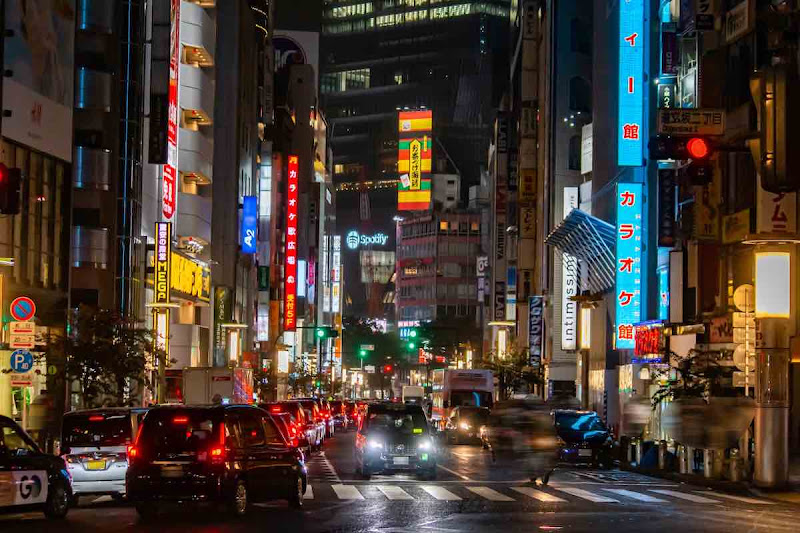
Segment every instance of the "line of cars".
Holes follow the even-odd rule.
[[[292,507],[301,507],[308,482],[306,460],[339,430],[355,427],[359,409],[344,402],[328,402],[317,397],[257,405],[217,405],[205,406],[165,405],[148,408],[107,408],[69,412],[64,415],[60,457],[43,453],[29,436],[12,420],[0,416],[0,511],[21,512],[40,508],[48,517],[60,518],[85,495],[108,495],[120,501],[127,496],[142,517],[148,519],[156,516],[165,504],[187,502],[221,502],[234,517],[245,514],[253,503],[273,499],[286,499]]]

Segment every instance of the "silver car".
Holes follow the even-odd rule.
[[[69,412],[64,415],[62,431],[62,453],[73,481],[74,504],[78,503],[78,497],[86,495],[109,495],[118,500],[124,498],[126,490],[125,481],[128,464],[126,448],[134,442],[139,423],[146,412],[145,408],[102,408]]]

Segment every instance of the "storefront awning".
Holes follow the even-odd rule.
[[[577,209],[573,209],[565,219],[545,238],[545,243],[556,248],[562,252],[575,256],[588,266],[588,288],[593,292],[603,292],[612,288],[615,281],[615,227],[610,224]]]

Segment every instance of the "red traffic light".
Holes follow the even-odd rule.
[[[710,148],[706,140],[702,138],[690,138],[686,145],[687,151],[691,159],[696,160],[703,159],[709,156],[710,152]]]
[[[383,372],[384,374],[388,374],[392,373],[393,369],[392,365],[388,364],[383,366]]]

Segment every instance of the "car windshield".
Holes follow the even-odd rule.
[[[491,392],[466,391],[453,391],[451,394],[451,407],[467,406],[476,407],[490,407],[492,396]]]
[[[389,432],[407,434],[418,434],[426,432],[426,420],[422,412],[392,411],[379,411],[369,413],[366,427],[371,431]]]
[[[567,430],[582,431],[601,431],[606,429],[602,422],[596,414],[564,413],[556,414],[555,421],[556,428]]]
[[[68,415],[64,418],[62,435],[65,444],[71,447],[85,447],[124,446],[132,441],[132,429],[130,415],[125,414]]]
[[[151,411],[145,418],[137,444],[146,453],[153,453],[157,455],[195,455],[199,452],[207,450],[218,434],[215,430],[218,423],[212,419],[211,413],[206,410],[167,410],[163,411]]]

